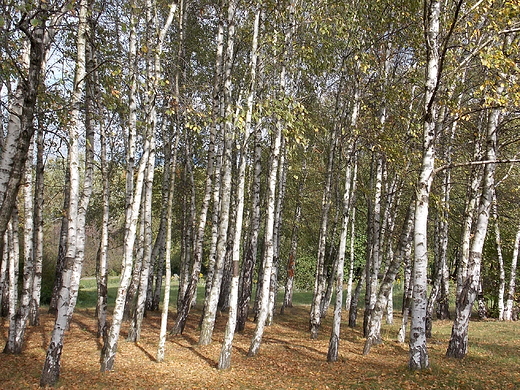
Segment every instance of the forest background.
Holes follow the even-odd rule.
[[[294,289],[313,291],[308,319],[310,339],[316,339],[330,305],[333,309],[327,360],[337,362],[343,310],[349,309],[349,325],[355,327],[358,303],[363,298],[364,355],[380,341],[383,314],[392,322],[394,282],[402,286],[403,302],[399,340],[409,339],[409,367],[415,371],[430,367],[427,345],[434,317],[454,321],[446,355],[460,359],[467,355],[469,319],[475,302],[480,318],[517,319],[516,267],[520,240],[518,166],[520,6],[512,0],[372,2],[228,1],[75,1],[2,2],[1,90],[2,130],[0,164],[1,308],[9,323],[4,353],[22,353],[27,326],[38,324],[41,301],[56,317],[41,376],[42,387],[59,381],[63,343],[76,305],[81,275],[97,276],[97,334],[102,340],[101,371],[113,370],[121,328],[129,320],[128,340],[138,342],[145,311],[162,311],[156,360],[163,361],[166,335],[183,333],[199,283],[205,283],[198,344],[210,345],[218,312],[229,313],[218,368],[230,368],[233,337],[255,316],[248,356],[259,353],[265,326],[272,324],[275,311],[291,307]],[[179,281],[174,325],[168,323],[171,274]],[[113,307],[107,308],[108,274],[121,276]],[[275,306],[276,294],[284,290],[282,307]]]

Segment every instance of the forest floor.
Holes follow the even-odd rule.
[[[126,326],[122,331],[114,371],[100,374],[99,361],[101,342],[96,337],[96,323],[93,309],[79,308],[74,314],[70,331],[66,335],[63,353],[59,388],[68,389],[520,389],[520,324],[491,321],[472,322],[470,326],[470,352],[462,361],[444,357],[451,327],[449,321],[436,321],[428,347],[431,368],[417,372],[408,371],[408,345],[395,342],[400,319],[396,317],[394,325],[383,325],[384,344],[373,347],[369,355],[362,356],[364,341],[359,328],[352,329],[343,324],[338,362],[326,363],[330,329],[330,318],[325,319],[318,340],[310,340],[307,329],[308,307],[296,306],[275,317],[275,323],[266,328],[259,354],[252,358],[246,357],[255,323],[248,322],[245,332],[235,335],[231,369],[222,371],[216,369],[227,316],[218,316],[212,344],[208,346],[197,346],[198,335],[197,326],[201,311],[193,310],[183,335],[168,338],[165,362],[161,363],[155,361],[160,322],[160,313],[149,313],[144,321],[141,339],[138,343],[125,342]],[[42,311],[41,320],[42,326],[28,328],[27,345],[22,355],[0,355],[0,389],[30,389],[38,387],[40,375],[53,324],[53,317]],[[7,319],[0,319],[0,341],[5,344],[8,324]]]

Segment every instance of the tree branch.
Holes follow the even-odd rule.
[[[500,159],[496,160],[489,160],[473,161],[461,163],[455,163],[447,164],[440,166],[433,171],[432,175],[434,176],[443,170],[455,168],[469,166],[474,166],[490,164],[494,163],[497,164],[505,164],[520,163],[520,159]]]

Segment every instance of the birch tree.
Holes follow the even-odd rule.
[[[486,159],[489,163],[485,164],[482,192],[480,196],[476,223],[468,259],[468,268],[466,276],[462,281],[462,286],[458,287],[460,292],[457,296],[455,317],[448,349],[446,353],[448,357],[462,358],[466,355],[468,346],[468,329],[471,312],[472,307],[478,292],[480,277],[480,269],[482,257],[482,251],[489,221],[492,201],[494,190],[494,176],[496,164],[494,162],[496,158],[497,129],[500,117],[500,111],[497,109],[491,109],[488,115],[487,128],[487,142]],[[500,95],[504,88],[499,86],[496,91]]]
[[[129,104],[129,128],[127,150],[126,187],[125,234],[124,232],[122,272],[112,317],[112,322],[101,352],[101,372],[113,370],[118,340],[125,308],[126,297],[132,274],[133,254],[139,209],[140,208],[144,177],[149,155],[149,134],[144,135],[145,139],[143,147],[143,153],[139,162],[135,183],[133,179],[134,175],[135,143],[137,121],[136,112],[137,97],[136,62],[137,51],[136,28],[137,21],[135,13],[135,7],[131,7],[132,11],[129,32],[129,40],[130,88],[128,100]]]
[[[15,204],[19,188],[23,175],[23,168],[27,159],[29,146],[35,130],[34,126],[35,110],[38,92],[42,82],[42,69],[49,46],[55,35],[55,25],[61,16],[57,5],[53,4],[47,5],[40,4],[20,13],[14,9],[13,14],[20,17],[15,24],[19,30],[28,41],[28,57],[27,66],[20,66],[21,76],[12,97],[7,133],[3,141],[3,151],[0,156],[0,211],[0,237],[6,231],[11,212]],[[52,12],[56,12],[58,16],[52,16]]]
[[[175,335],[183,332],[190,309],[197,290],[197,285],[203,260],[203,255],[205,231],[209,210],[211,203],[218,172],[219,173],[217,155],[218,151],[217,140],[217,125],[211,125],[208,140],[208,146],[206,172],[204,193],[199,212],[195,234],[193,241],[193,259],[188,283],[179,306],[175,323],[170,333]],[[223,59],[224,41],[224,24],[219,22],[218,26],[215,65],[216,72],[214,76],[212,89],[213,103],[213,115],[217,116],[220,111],[221,79],[221,71]]]
[[[423,369],[429,366],[428,356],[426,346],[425,323],[427,299],[427,268],[428,264],[427,241],[427,229],[429,198],[433,175],[435,156],[435,123],[437,107],[435,95],[440,79],[439,62],[439,41],[441,2],[437,0],[429,0],[424,2],[425,12],[425,19],[424,23],[427,57],[425,81],[422,164],[417,187],[417,193],[414,222],[414,265],[412,277],[413,285],[413,297],[411,310],[410,349],[410,356],[409,365],[410,369]]]
[[[166,212],[165,250],[165,281],[163,305],[161,315],[161,321],[158,348],[156,360],[163,363],[165,355],[165,347],[167,331],[167,324],[169,309],[169,302],[171,286],[171,264],[172,224],[173,214],[172,210],[173,204],[175,185],[175,173],[177,165],[177,149],[179,142],[179,135],[177,134],[173,148],[175,151],[170,160],[169,178],[170,177],[168,192]],[[179,6],[182,8],[182,4]]]
[[[236,211],[235,224],[232,253],[232,273],[231,286],[229,294],[229,304],[228,319],[218,365],[218,369],[228,369],[231,365],[231,359],[232,345],[237,322],[240,269],[239,263],[244,209],[244,196],[246,181],[246,172],[248,149],[251,137],[254,132],[252,116],[254,107],[254,102],[256,94],[256,77],[258,58],[258,41],[260,25],[261,11],[260,6],[255,10],[250,66],[250,79],[247,100],[247,108],[244,126],[244,139],[240,148],[240,161],[238,173],[238,178],[236,200]]]
[[[347,236],[353,195],[351,190],[353,186],[354,166],[354,141],[350,141],[351,143],[348,148],[349,158],[345,172],[345,187],[343,195],[343,204],[340,238],[338,252],[337,269],[335,278],[336,280],[336,295],[334,308],[333,325],[329,342],[329,347],[326,361],[333,362],[337,361],[339,345],[342,308],[343,304],[343,294],[344,272],[345,259],[347,240]]]
[[[77,292],[77,286],[79,286],[79,273],[81,269],[81,258],[78,258],[78,241],[81,248],[84,237],[84,226],[79,226],[79,218],[86,210],[84,202],[80,205],[79,142],[81,127],[81,106],[85,87],[86,65],[86,38],[88,33],[87,14],[87,0],[81,0],[79,7],[76,68],[71,100],[72,109],[71,120],[68,131],[69,138],[68,153],[68,163],[70,178],[69,190],[70,194],[69,206],[67,211],[68,225],[65,260],[61,286],[58,298],[56,319],[40,380],[40,386],[54,386],[59,379],[60,373],[61,356],[65,331],[68,327],[74,308],[74,297]]]
[[[223,132],[222,168],[220,186],[220,205],[219,214],[218,235],[215,258],[214,272],[209,292],[207,304],[204,308],[204,315],[201,325],[201,331],[199,339],[199,345],[207,345],[211,342],[220,291],[227,246],[231,201],[232,157],[232,145],[234,126],[232,120],[233,114],[231,89],[232,85],[231,73],[232,69],[232,62],[234,54],[235,34],[235,15],[237,4],[236,0],[230,0],[228,4],[227,15],[228,33],[225,59],[224,64],[224,85],[223,90],[226,107],[225,112]]]
[[[515,237],[511,265],[508,285],[507,296],[504,309],[504,320],[510,321],[514,319],[513,311],[514,307],[515,300],[516,286],[517,268],[518,260],[520,249],[520,226],[519,224]]]

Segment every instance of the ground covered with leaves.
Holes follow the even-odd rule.
[[[219,317],[211,346],[197,346],[199,312],[195,310],[191,315],[183,336],[168,338],[165,362],[161,363],[155,361],[160,321],[160,313],[149,313],[144,322],[140,341],[136,343],[125,342],[126,326],[122,331],[114,371],[101,374],[99,362],[101,342],[96,336],[96,324],[93,309],[80,309],[75,312],[70,330],[66,335],[62,359],[61,375],[58,387],[65,389],[419,389],[520,389],[520,324],[489,321],[470,323],[470,354],[462,361],[444,358],[451,325],[449,322],[435,322],[433,336],[428,345],[431,368],[420,372],[411,372],[407,369],[408,346],[395,341],[398,324],[383,327],[384,344],[373,347],[369,355],[362,355],[364,341],[360,329],[352,329],[343,324],[339,360],[335,363],[327,363],[326,359],[330,332],[330,319],[326,319],[318,339],[310,341],[307,330],[308,308],[303,305],[286,310],[286,314],[276,316],[274,324],[266,328],[259,356],[246,357],[255,323],[249,322],[246,331],[235,336],[231,369],[223,371],[216,369],[226,320],[225,314]],[[53,324],[53,317],[42,311],[41,326],[28,329],[26,348],[21,356],[0,354],[0,389],[29,389],[38,387],[40,375]],[[5,344],[8,321],[2,318],[1,341]]]

